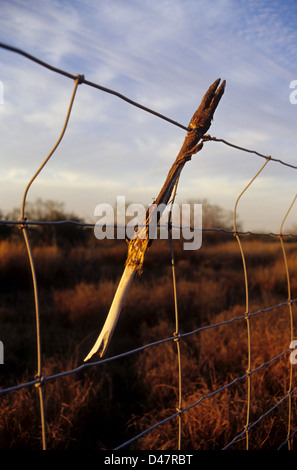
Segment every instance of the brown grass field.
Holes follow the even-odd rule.
[[[101,365],[87,368],[79,372],[59,379],[46,382],[44,387],[47,425],[47,444],[49,450],[112,449],[158,422],[175,413],[178,405],[178,365],[175,341],[170,341]],[[93,344],[106,317],[126,259],[127,245],[125,241],[96,240],[90,228],[84,240],[67,244],[36,242],[34,235],[37,229],[29,229],[39,285],[44,376],[72,369],[80,365]],[[231,234],[204,232],[201,250],[184,252],[180,241],[174,240],[180,332],[185,333],[206,325],[219,323],[245,314],[245,288],[241,255],[236,238]],[[17,230],[0,242],[0,303],[1,339],[5,349],[5,361],[1,368],[1,389],[34,379],[36,371],[36,339],[33,291],[28,259],[21,232]],[[112,356],[173,335],[175,324],[170,249],[168,240],[155,240],[146,256],[142,276],[135,279],[127,297],[107,355]],[[243,319],[213,328],[202,330],[179,340],[182,362],[182,406],[186,407],[246,373],[248,362],[247,321]],[[247,409],[247,380],[243,379],[211,397],[206,398],[182,415],[182,450],[219,450],[245,429]],[[242,236],[241,240],[246,259],[249,287],[249,311],[253,312],[285,302],[288,298],[286,275],[280,242],[277,237]],[[34,386],[1,395],[0,420],[0,450],[40,450],[41,437],[38,395]],[[290,342],[289,307],[285,305],[250,317],[251,345],[251,370],[288,349]],[[290,362],[287,354],[251,375],[250,423],[254,422],[286,395],[289,385]],[[249,449],[276,449],[286,440],[288,424],[288,399],[249,431]],[[177,450],[179,420],[175,418],[149,432],[129,446],[129,450]],[[290,274],[292,299],[297,298],[297,246],[293,239],[286,239],[285,244]],[[291,432],[297,429],[296,393],[292,398]],[[246,448],[246,439],[245,435],[229,448],[240,451]],[[292,387],[297,385],[297,364],[292,367],[293,378]],[[296,304],[292,303],[293,315],[296,322]]]

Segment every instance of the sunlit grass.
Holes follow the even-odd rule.
[[[52,382],[45,385],[49,449],[111,448],[176,412],[178,400],[178,368],[175,342],[171,342],[145,350],[140,354]],[[232,323],[201,331],[181,340],[183,406],[187,407],[246,373],[248,364],[247,347],[247,322],[244,316],[246,303],[241,254],[235,236],[205,238],[201,249],[196,252],[183,252],[181,242],[174,241],[180,330],[185,333],[209,324],[218,324],[234,318]],[[40,288],[41,326],[45,376],[80,365],[105,320],[123,268],[127,252],[126,242],[91,242],[68,248],[55,245],[32,246]],[[2,367],[1,387],[32,379],[36,366],[34,304],[28,259],[24,244],[20,238],[0,243],[0,276],[1,284],[0,319],[2,327],[1,339],[5,347],[5,363]],[[108,353],[112,355],[174,335],[175,326],[169,242],[155,241],[146,256],[143,275],[132,284]],[[231,387],[201,402],[183,414],[182,449],[220,449],[244,429],[247,407],[247,382],[244,378]],[[286,272],[279,239],[257,240],[244,236],[242,240],[248,275],[249,311],[254,312],[286,301],[288,294]],[[1,397],[0,449],[38,449],[40,445],[40,423],[36,391],[33,387]],[[251,347],[251,365],[253,370],[290,347],[290,322],[288,305],[250,317]],[[287,355],[251,376],[251,421],[255,420],[277,402],[288,391],[290,363]],[[249,433],[250,448],[274,448],[286,439],[289,406],[286,402]],[[177,418],[150,432],[131,446],[136,449],[177,449]],[[297,263],[296,244],[288,240],[286,244],[292,299],[297,296]],[[240,439],[233,449],[245,449],[245,439]],[[296,400],[293,396],[293,422],[296,429]],[[296,368],[293,368],[293,383],[296,387]],[[293,314],[296,323],[296,304],[293,304]]]

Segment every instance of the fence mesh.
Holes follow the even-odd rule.
[[[31,245],[30,235],[35,228],[62,225],[78,226],[88,229],[94,228],[94,224],[70,220],[45,221],[41,220],[26,220],[26,199],[30,187],[59,145],[66,131],[78,85],[84,84],[114,95],[128,103],[186,130],[187,127],[133,101],[121,94],[86,80],[83,75],[73,75],[46,63],[21,50],[2,43],[1,47],[20,54],[57,73],[65,76],[74,81],[74,88],[60,137],[43,163],[28,183],[24,193],[20,218],[16,220],[0,220],[1,227],[16,226],[21,229],[29,259],[34,291],[37,356],[37,373],[32,380],[2,388],[0,392],[1,396],[27,389],[32,390],[37,389],[39,402],[42,448],[47,450],[47,426],[45,401],[44,394],[48,383],[63,380],[69,376],[95,368],[99,369],[110,363],[114,363],[165,344],[175,343],[176,348],[177,398],[176,409],[126,440],[115,446],[115,450],[128,448],[149,434],[167,424],[177,422],[177,449],[182,451],[184,430],[191,428],[191,419],[198,420],[195,416],[191,418],[191,410],[203,407],[204,403],[216,397],[228,396],[229,391],[239,384],[245,389],[245,399],[237,397],[245,411],[245,418],[238,431],[234,432],[232,438],[220,448],[227,449],[237,448],[236,443],[241,442],[247,450],[251,448],[251,432],[265,420],[277,429],[280,424],[282,430],[279,434],[278,448],[292,449],[297,428],[296,423],[296,409],[294,405],[297,390],[292,357],[294,340],[294,315],[297,299],[292,296],[292,276],[295,280],[296,271],[290,272],[290,265],[296,270],[296,265],[290,264],[288,259],[294,253],[291,248],[288,255],[287,248],[292,246],[297,236],[295,233],[283,233],[284,224],[296,200],[297,194],[284,216],[278,233],[258,233],[239,230],[237,220],[237,207],[240,200],[267,165],[276,164],[288,166],[294,171],[297,167],[284,161],[209,135],[204,136],[203,141],[213,141],[230,146],[239,151],[248,152],[265,159],[264,163],[238,196],[233,213],[233,229],[207,227],[200,229],[205,233],[219,233],[236,240],[241,260],[244,286],[245,308],[241,313],[224,320],[206,324],[185,332],[180,332],[179,317],[179,310],[183,303],[183,296],[179,293],[177,277],[178,266],[175,259],[175,246],[172,237],[172,223],[167,224],[170,252],[175,322],[175,330],[173,334],[159,340],[150,342],[134,349],[96,361],[85,363],[73,368],[53,374],[46,374],[43,367],[40,300],[34,255]],[[220,331],[225,327],[231,327],[245,321],[245,341],[241,337],[240,342],[246,341],[246,372],[234,377],[234,373],[226,372],[224,385],[220,385],[208,393],[192,394],[192,402],[184,391],[183,382],[186,373],[183,369],[183,345],[191,338],[195,337],[197,342],[204,332]],[[254,239],[271,239],[280,245],[285,282],[287,287],[287,298],[276,304],[258,309],[252,309],[250,297],[250,288],[251,280],[248,273],[244,243],[248,236]],[[253,360],[253,337],[252,330],[254,320],[268,313],[283,311],[285,308],[288,312],[287,319],[289,334],[286,340],[288,347],[274,356],[261,361],[257,366]],[[285,359],[283,367],[287,369],[287,382],[282,384],[282,396],[278,394],[271,400],[264,401],[265,408],[261,409],[254,400],[255,391],[252,386],[253,377],[269,368],[274,364],[278,364]],[[286,423],[283,414],[278,420],[277,409],[287,406]],[[198,449],[201,436],[198,430],[196,439]],[[225,346],[218,341],[218,351]],[[233,416],[228,416],[225,420],[234,421]],[[230,395],[232,401],[236,400],[236,395]],[[213,429],[213,440],[217,429]],[[203,420],[203,413],[198,415]],[[204,361],[201,357],[196,360]]]

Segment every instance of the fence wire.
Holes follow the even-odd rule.
[[[6,44],[0,43],[1,48],[17,53],[56,73],[60,74],[74,81],[74,87],[63,128],[60,137],[50,153],[28,183],[24,193],[20,218],[16,220],[0,220],[0,225],[12,225],[21,227],[28,254],[32,278],[35,303],[35,309],[37,357],[37,373],[33,380],[13,386],[0,389],[0,395],[16,392],[25,388],[36,387],[38,391],[40,411],[42,449],[47,450],[47,435],[46,414],[43,389],[49,381],[59,380],[69,375],[75,374],[85,369],[100,367],[112,361],[119,361],[128,356],[140,353],[148,349],[157,347],[162,344],[172,342],[176,344],[178,385],[178,402],[176,406],[176,412],[151,426],[127,441],[117,446],[115,450],[126,448],[131,444],[158,427],[168,422],[178,418],[178,450],[182,450],[183,420],[183,414],[198,406],[204,401],[215,396],[232,387],[239,382],[246,382],[246,420],[241,430],[222,450],[229,449],[238,441],[244,438],[246,450],[250,448],[249,432],[286,401],[288,410],[287,434],[279,448],[286,446],[290,451],[297,429],[296,416],[293,416],[292,397],[296,396],[297,388],[293,386],[293,365],[291,360],[289,368],[289,383],[287,391],[282,398],[251,422],[250,414],[252,405],[251,376],[293,352],[291,347],[267,361],[252,369],[251,321],[253,317],[284,307],[288,308],[289,316],[290,337],[287,342],[291,345],[294,338],[293,306],[297,301],[291,294],[291,282],[287,256],[284,239],[297,238],[297,233],[283,233],[283,226],[289,213],[296,201],[297,194],[294,198],[284,217],[278,233],[242,231],[237,228],[237,206],[239,201],[265,167],[272,162],[287,166],[295,171],[297,167],[287,162],[229,142],[224,139],[218,139],[209,135],[204,135],[203,140],[223,143],[238,150],[254,154],[266,160],[255,175],[238,196],[234,209],[233,229],[229,230],[222,228],[203,228],[199,230],[209,232],[213,231],[225,233],[236,238],[241,256],[245,290],[245,311],[240,315],[224,321],[206,325],[184,333],[179,332],[179,304],[183,302],[182,298],[178,298],[176,283],[175,251],[171,234],[173,228],[183,229],[183,227],[173,225],[170,219],[167,225],[170,247],[175,318],[175,330],[173,335],[114,356],[82,364],[78,367],[51,375],[45,375],[43,371],[38,281],[35,270],[35,264],[30,243],[28,229],[40,226],[68,224],[94,228],[94,224],[79,222],[73,220],[39,221],[28,221],[26,217],[26,200],[27,194],[32,184],[53,154],[64,136],[70,116],[78,85],[83,84],[114,95],[132,105],[137,107],[187,131],[187,127],[151,109],[144,106],[113,90],[108,89],[85,79],[84,75],[75,75],[55,67],[15,47]],[[191,336],[199,334],[204,331],[235,323],[242,320],[246,320],[247,348],[247,360],[246,373],[234,379],[210,393],[204,395],[189,405],[183,406],[182,377],[183,379],[181,349],[183,341]],[[280,241],[286,276],[288,298],[281,303],[254,311],[250,311],[249,280],[246,267],[245,254],[241,241],[242,235],[265,236],[277,237]]]

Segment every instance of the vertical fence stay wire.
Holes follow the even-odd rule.
[[[286,252],[282,236],[283,226],[297,198],[297,193],[294,198],[285,215],[280,227],[280,237],[279,235],[282,250],[285,268],[287,284],[288,300],[288,304],[290,324],[290,343],[291,345],[294,338],[294,332],[292,304],[290,277]],[[289,395],[288,410],[288,430],[287,434],[288,444],[288,449],[291,450],[291,441],[289,437],[291,433],[292,405],[292,397],[291,393],[292,389],[293,371],[293,365],[290,361],[289,383],[289,387],[288,391]]]
[[[295,388],[295,389],[291,391],[291,393],[286,395],[282,398],[272,407],[265,413],[262,414],[259,418],[249,425],[249,429],[253,428],[258,424],[273,411],[281,405],[288,397],[297,392],[297,388]],[[246,430],[245,430],[241,432],[241,433],[234,437],[232,441],[226,446],[221,450],[224,450],[230,448],[230,446],[239,440],[246,432]],[[287,442],[288,438],[286,441]]]
[[[36,274],[33,257],[28,234],[28,228],[26,224],[25,209],[27,194],[32,184],[51,157],[59,145],[65,133],[69,120],[78,85],[80,81],[78,76],[75,80],[74,87],[64,124],[62,131],[55,145],[29,182],[25,190],[23,197],[20,222],[22,223],[21,227],[25,241],[30,263],[33,286],[35,304],[36,322],[37,359],[37,373],[36,378],[40,381],[34,385],[38,388],[39,394],[42,434],[42,440],[43,450],[47,449],[45,426],[45,414],[43,390],[42,356],[41,345],[40,320],[39,301],[38,286]]]
[[[262,171],[267,164],[269,160],[267,158],[265,162],[256,174],[246,186],[242,192],[239,195],[235,203],[233,219],[234,219],[234,234],[238,243],[241,255],[243,267],[244,274],[245,294],[246,312],[247,336],[248,348],[247,385],[247,402],[246,425],[246,450],[250,449],[249,448],[249,423],[250,417],[251,395],[251,379],[250,375],[251,367],[251,340],[250,327],[249,304],[249,299],[248,280],[246,264],[245,256],[239,236],[237,232],[237,223],[236,219],[237,213],[237,208],[239,201],[243,195]]]
[[[37,373],[34,380],[23,385],[0,391],[0,394],[33,385],[38,389],[41,421],[42,446],[43,450],[47,450],[46,435],[46,412],[44,402],[43,387],[47,381],[56,378],[60,378],[88,367],[94,366],[123,357],[134,352],[138,352],[167,341],[175,341],[177,349],[178,371],[178,405],[175,413],[139,434],[129,441],[118,446],[116,450],[125,447],[157,427],[177,417],[178,421],[178,450],[182,450],[182,414],[200,403],[204,400],[217,394],[241,380],[247,379],[247,402],[246,423],[243,431],[226,446],[227,449],[240,438],[245,435],[247,451],[249,447],[249,431],[285,400],[288,399],[288,425],[286,443],[291,450],[291,440],[297,431],[292,431],[292,396],[297,390],[293,385],[292,361],[290,366],[289,377],[289,385],[287,393],[277,404],[252,423],[250,421],[251,397],[251,375],[289,352],[285,351],[278,356],[252,370],[251,365],[251,342],[250,319],[254,315],[270,309],[285,305],[289,308],[290,328],[290,340],[292,343],[294,337],[293,330],[293,314],[292,305],[297,299],[292,299],[290,278],[286,251],[283,241],[283,225],[296,200],[296,195],[283,219],[278,236],[280,240],[284,261],[287,283],[288,297],[287,301],[275,306],[255,312],[250,312],[249,304],[248,277],[244,252],[237,227],[236,217],[238,203],[241,197],[264,168],[268,162],[273,161],[297,169],[297,167],[286,162],[231,143],[225,140],[205,135],[202,140],[221,142],[236,149],[255,154],[266,159],[264,164],[236,199],[233,216],[233,233],[238,243],[241,255],[244,274],[246,311],[243,316],[213,325],[206,326],[182,335],[179,330],[177,285],[171,222],[172,208],[176,194],[178,179],[176,183],[169,213],[168,231],[170,247],[172,275],[175,317],[175,331],[172,337],[153,343],[123,354],[93,363],[84,364],[66,373],[62,373],[47,377],[43,375],[41,336],[39,319],[40,315],[38,287],[33,256],[28,233],[28,226],[34,222],[28,222],[26,216],[26,202],[27,194],[32,184],[53,154],[63,138],[68,124],[78,85],[82,83],[89,86],[114,95],[128,103],[167,121],[172,124],[188,131],[187,127],[159,113],[136,102],[117,92],[85,79],[84,75],[74,75],[52,66],[15,47],[0,43],[0,47],[20,54],[46,68],[72,79],[75,83],[63,128],[56,144],[29,182],[24,192],[21,211],[21,218],[17,221],[0,221],[2,223],[12,223],[19,224],[22,231],[29,259],[34,292],[37,350]],[[182,384],[182,365],[180,345],[180,340],[191,334],[195,334],[208,328],[213,328],[222,324],[228,324],[239,319],[245,319],[247,327],[248,359],[246,374],[235,379],[230,383],[202,397],[193,404],[183,408]],[[70,221],[61,221],[65,223]]]
[[[181,451],[182,442],[181,444],[182,436],[182,364],[180,346],[179,318],[178,307],[176,279],[175,263],[173,243],[172,236],[172,210],[176,195],[179,179],[178,177],[173,190],[173,194],[170,207],[168,221],[168,233],[170,245],[171,261],[172,274],[173,290],[174,299],[175,319],[175,331],[174,333],[177,351],[178,367],[178,408],[177,406],[179,431],[178,434],[178,450]]]
[[[254,374],[278,360],[291,351],[291,349],[284,351],[270,360],[261,364],[261,365],[250,371],[250,373],[246,372],[243,376],[236,377],[235,379],[210,393],[201,397],[195,402],[182,409],[183,413],[187,412],[192,409],[196,407],[200,404],[205,400],[212,398],[225,390],[230,388],[237,383],[246,379],[250,375]],[[154,429],[177,417],[180,414],[177,412],[158,422],[153,425],[127,441],[123,443],[113,450],[119,450],[124,448],[136,441]],[[284,401],[289,396],[287,395],[278,402],[278,403],[261,415],[261,417],[253,423],[249,425],[249,429],[253,428],[255,425],[268,415]],[[229,448],[242,437],[246,434],[246,427],[245,425],[242,432],[234,437],[222,450],[225,450]],[[290,393],[292,394],[297,392],[297,387]],[[185,337],[187,335],[181,334],[181,337]],[[244,315],[241,319],[245,319]],[[194,332],[189,333],[193,334]],[[199,329],[200,331],[203,329]]]

